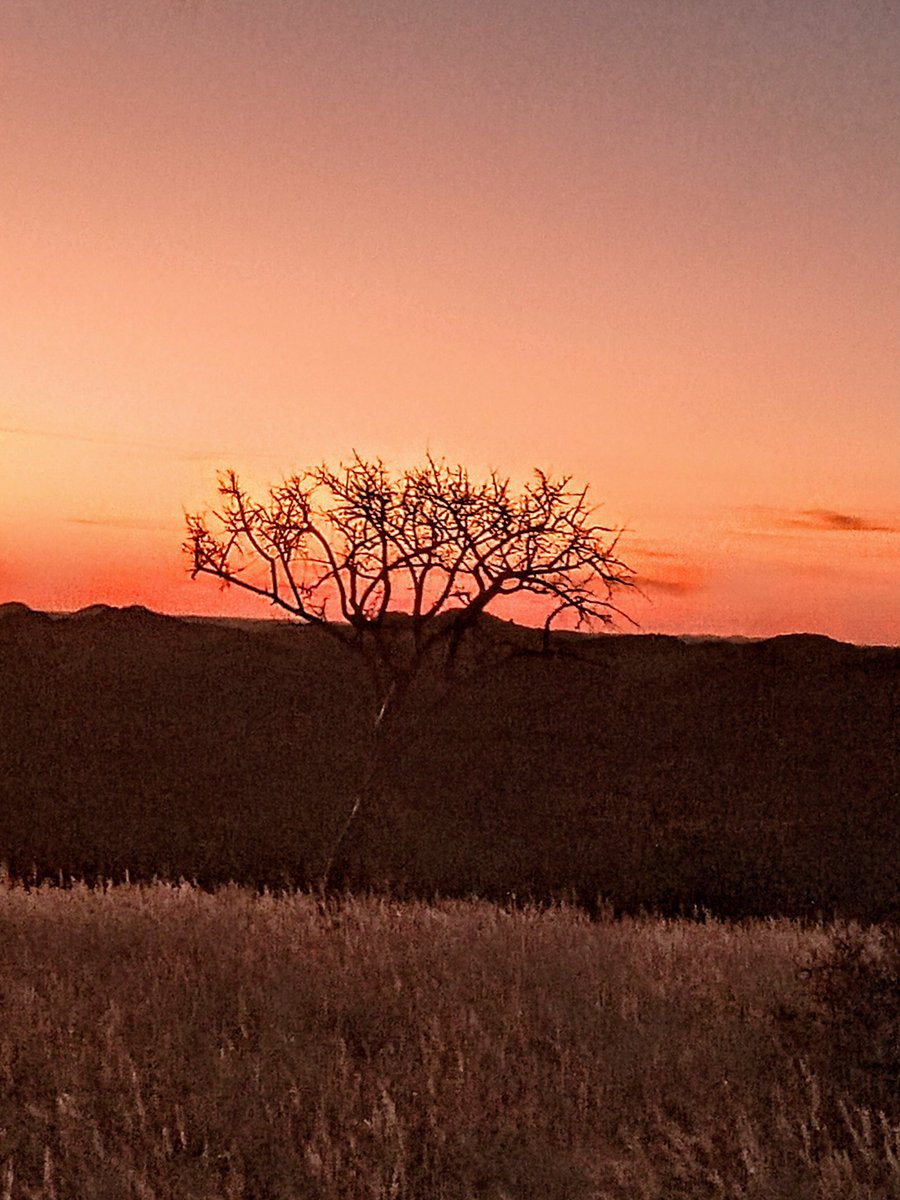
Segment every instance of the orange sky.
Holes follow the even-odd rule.
[[[807,629],[858,642],[900,643],[900,7],[882,0],[686,0],[442,0],[78,0],[13,0],[0,10],[0,597],[47,609],[139,602],[168,612],[267,612],[264,605],[188,579],[180,555],[183,514],[213,500],[216,468],[230,466],[260,485],[307,464],[359,452],[404,464],[431,452],[522,478],[535,464],[589,481],[607,522],[628,526],[621,552],[642,577],[648,598],[628,597],[627,609],[645,630],[759,635]]]

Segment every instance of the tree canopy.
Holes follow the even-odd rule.
[[[355,453],[348,464],[315,466],[271,488],[265,500],[252,499],[230,469],[219,477],[220,507],[212,514],[189,515],[187,546],[194,576],[208,574],[266,599],[304,623],[318,626],[351,645],[371,644],[394,611],[408,614],[417,658],[442,641],[453,656],[462,636],[494,602],[521,594],[540,598],[545,633],[566,614],[579,626],[610,623],[621,611],[613,601],[614,589],[633,586],[633,576],[616,552],[620,531],[598,522],[586,488],[574,487],[569,476],[554,477],[538,469],[523,487],[515,490],[509,478],[494,472],[484,479],[474,480],[465,467],[428,456],[421,465],[394,472],[380,459],[367,460]]]

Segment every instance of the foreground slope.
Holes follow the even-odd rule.
[[[622,908],[689,909],[696,904],[734,915],[765,912],[887,915],[897,902],[900,838],[895,827],[900,784],[900,649],[849,646],[809,635],[754,642],[688,642],[661,636],[560,637],[551,656],[536,655],[529,632],[491,621],[471,654],[478,666],[447,692],[426,685],[408,714],[382,804],[358,823],[338,866],[340,880],[355,885],[385,884],[416,893],[552,895],[566,892],[589,904],[599,895]],[[5,605],[0,612],[0,853],[15,873],[185,875],[203,880],[312,883],[318,875],[364,762],[367,693],[356,663],[323,635],[274,622],[238,627],[100,606],[60,619]],[[517,653],[506,659],[497,648],[509,643]]]

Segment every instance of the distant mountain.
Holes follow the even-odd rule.
[[[69,613],[52,614],[59,620],[80,622],[82,621],[129,622],[133,628],[135,623],[142,622],[147,624],[172,623],[180,620],[180,618],[157,613],[141,605],[118,607],[102,603],[97,603]]]
[[[792,635],[759,641],[699,640],[641,634],[559,634],[544,655],[537,632],[490,618],[468,646],[469,673],[446,691],[437,677],[423,680],[396,738],[380,804],[363,813],[339,860],[339,879],[352,886],[387,885],[419,894],[574,895],[590,905],[601,895],[621,908],[656,907],[671,911],[705,905],[729,913],[838,911],[868,916],[900,906],[900,648],[850,646],[815,635]],[[355,659],[323,633],[280,621],[235,622],[167,617],[143,609],[96,606],[53,619],[16,604],[0,606],[0,855],[16,873],[191,875],[204,880],[313,883],[347,810],[365,761],[369,698]],[[407,631],[402,618],[394,626],[399,645]]]
[[[50,619],[46,614],[35,611],[25,604],[20,602],[7,602],[0,605],[0,621],[26,621],[40,623]]]

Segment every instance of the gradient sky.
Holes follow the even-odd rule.
[[[188,577],[180,554],[184,514],[214,500],[216,469],[229,466],[259,487],[316,461],[346,458],[352,448],[403,465],[431,452],[522,479],[535,464],[588,481],[608,523],[627,526],[620,551],[641,577],[646,598],[627,596],[626,608],[646,631],[763,635],[807,629],[858,642],[900,643],[900,6],[893,0],[293,0],[5,0],[0,6],[0,598],[58,611],[102,601],[178,612],[267,614],[266,605]]]

